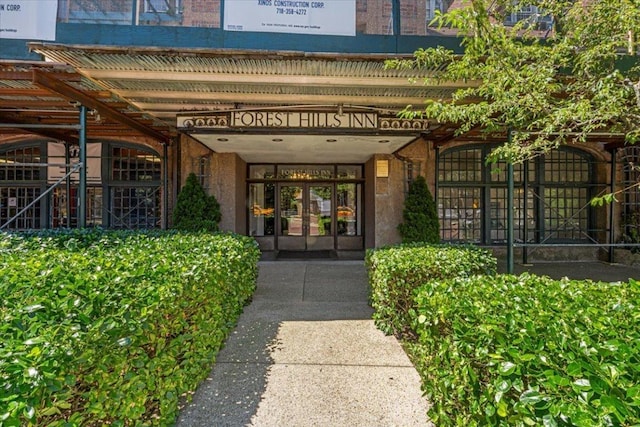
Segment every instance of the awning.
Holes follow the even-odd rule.
[[[177,117],[186,114],[206,114],[212,112],[281,110],[348,111],[366,111],[391,117],[409,105],[419,111],[427,99],[450,99],[456,89],[469,86],[474,82],[444,82],[435,80],[439,69],[387,69],[385,61],[398,55],[374,54],[338,54],[210,49],[163,49],[147,47],[112,47],[30,43],[31,50],[60,65],[36,64],[11,65],[22,74],[11,75],[6,72],[0,80],[0,98],[5,104],[1,118],[3,122],[32,123],[41,120],[58,123],[76,121],[77,113],[74,102],[91,102],[94,116],[89,133],[126,135],[143,133],[142,125],[167,138],[175,134]],[[247,161],[284,161],[288,158],[308,162],[360,161],[375,153],[391,153],[423,134],[439,133],[439,138],[450,136],[455,128],[433,124],[427,127],[389,135],[370,129],[352,130],[348,132],[310,132],[306,134],[285,129],[258,132],[254,129],[225,132],[188,132],[213,150],[238,152]],[[70,87],[88,96],[82,99]],[[331,147],[340,147],[341,156]],[[104,104],[112,110],[101,109]]]

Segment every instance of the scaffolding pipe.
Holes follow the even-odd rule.
[[[163,199],[163,210],[162,219],[163,217],[162,226],[163,229],[168,229],[168,225],[169,199],[168,201],[169,196],[168,169],[168,147],[166,143],[163,146]]]
[[[617,166],[616,161],[617,151],[614,147],[611,153],[611,159],[610,184],[611,188],[610,189],[611,194],[615,194],[615,184],[616,170]],[[609,244],[613,245],[615,240],[614,231],[614,203],[609,203]],[[614,263],[614,248],[615,247],[611,246],[608,255],[609,263]]]
[[[65,125],[43,124],[28,124],[4,123],[0,123],[0,128],[7,128],[30,129],[62,129],[79,130],[81,126],[77,125]]]
[[[69,228],[71,227],[71,182],[70,175],[68,175],[66,180],[65,191],[66,189],[65,195],[66,194],[65,200],[66,216],[66,227]],[[69,173],[70,169],[69,165],[71,161],[70,151],[69,148],[69,143],[64,143],[65,151],[65,161],[67,165],[65,168],[65,173]]]
[[[516,247],[534,247],[532,248],[541,247],[623,247],[640,247],[640,243],[632,244],[634,243],[619,243],[615,244],[609,243],[569,243],[530,243],[532,244],[524,243],[514,243],[513,246]]]
[[[523,206],[521,210],[521,219],[523,225],[524,241],[528,241],[528,235],[529,231],[528,224],[528,170],[529,165],[528,160],[525,160],[523,164],[523,192]],[[526,247],[522,250],[522,261],[525,266],[528,262],[528,251]]]
[[[514,274],[514,209],[513,205],[514,197],[514,172],[513,163],[509,162],[507,166],[508,172],[507,206],[507,240],[508,244],[507,251],[507,274]]]
[[[80,170],[79,176],[78,215],[78,228],[86,228],[86,214],[87,176],[86,159],[87,161],[86,132],[86,125],[87,107],[81,104],[80,109],[80,120],[79,143],[79,164],[84,165]]]
[[[78,163],[67,173],[49,188],[41,194],[31,202],[24,208],[17,213],[4,224],[0,226],[0,230],[5,228],[14,221],[20,216],[33,206],[47,195],[56,187],[63,181],[67,179],[72,173],[74,173],[83,166],[82,163]]]
[[[507,187],[507,274],[514,274],[514,208],[513,204],[514,198],[514,169],[512,160],[507,158],[508,189]],[[512,134],[510,128],[508,134],[508,143],[511,144],[511,140]]]

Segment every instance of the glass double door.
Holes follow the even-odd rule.
[[[279,250],[309,251],[318,250],[331,250],[335,248],[335,222],[333,216],[334,184],[330,183],[278,183],[279,204],[278,245]]]

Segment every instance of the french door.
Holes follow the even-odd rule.
[[[279,221],[277,233],[279,250],[309,251],[320,250],[333,250],[335,246],[335,222],[333,215],[334,183],[282,183],[278,185]]]

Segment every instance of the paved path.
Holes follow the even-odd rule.
[[[514,274],[519,274],[526,272],[542,276],[548,276],[554,279],[560,279],[564,277],[574,280],[581,280],[588,279],[596,281],[612,282],[621,281],[625,282],[631,279],[640,280],[640,267],[606,263],[597,261],[581,261],[577,262],[537,262],[527,265],[523,265],[520,263],[514,263]],[[498,262],[498,273],[506,273],[507,269],[506,260],[500,259]]]
[[[221,351],[210,375],[198,389],[191,404],[184,408],[177,422],[177,427],[212,426],[297,426],[404,427],[428,425],[427,402],[421,395],[419,377],[395,338],[386,336],[375,328],[371,319],[372,311],[368,304],[368,288],[365,268],[362,261],[278,261],[260,263],[258,286],[252,303],[246,308],[236,328]]]

